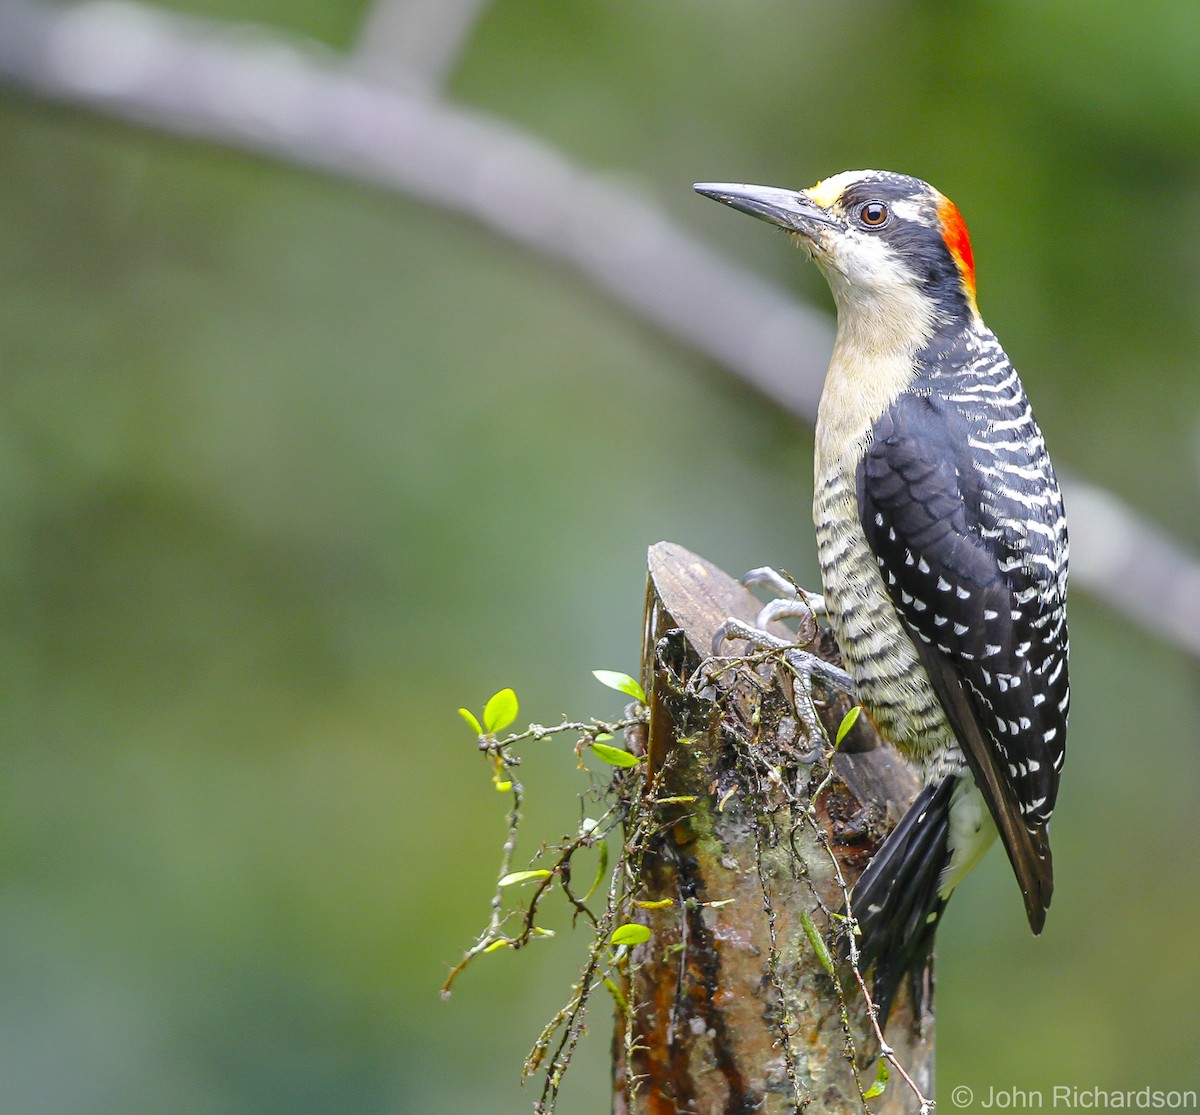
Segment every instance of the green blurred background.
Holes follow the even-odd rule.
[[[436,988],[486,919],[505,807],[454,708],[515,686],[525,719],[617,714],[622,700],[591,680],[593,667],[636,670],[646,546],[667,537],[736,572],[768,561],[816,583],[809,510],[812,434],[555,268],[471,224],[419,205],[245,156],[152,135],[0,91],[0,581],[0,1113],[518,1113],[534,1099],[517,1085],[521,1058],[573,979],[586,935],[568,933],[524,953],[486,956],[442,1004]],[[618,174],[752,269],[828,307],[820,276],[779,237],[690,193],[698,178],[802,186],[842,169],[870,166],[919,173],[958,201],[972,227],[983,311],[1021,369],[1057,462],[1121,495],[1200,551],[1200,6],[1189,0],[1120,5],[1047,0],[802,3],[795,0],[493,0],[473,29],[449,81],[451,97],[527,129],[585,165]],[[951,1088],[1196,1087],[1200,1080],[1197,666],[1078,591],[1073,598],[1073,743],[1053,832],[1059,884],[1045,936],[1031,939],[1004,857],[996,853],[959,893],[940,937],[938,1062],[944,1108]],[[188,0],[181,10],[272,25],[349,49],[368,6],[335,0]],[[577,824],[579,780],[569,745],[525,749],[530,808],[520,860]],[[606,1112],[607,1005],[600,1002],[561,1110]]]

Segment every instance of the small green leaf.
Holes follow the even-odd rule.
[[[488,733],[494,733],[502,730],[514,722],[518,713],[518,701],[515,693],[510,687],[499,691],[490,698],[485,706],[483,722]]]
[[[837,730],[834,745],[835,748],[839,747],[845,737],[857,721],[862,711],[862,706],[856,705],[845,714]]]
[[[882,1095],[885,1090],[889,1077],[889,1071],[886,1059],[881,1056],[878,1061],[874,1084],[863,1094],[863,1098],[869,1100]]]
[[[816,928],[807,910],[801,910],[801,917],[802,925],[820,963],[830,976],[834,976],[834,965],[826,943]]]
[[[610,938],[610,943],[614,945],[624,945],[631,946],[647,942],[651,937],[651,930],[646,926],[634,923],[626,923],[615,929]]]
[[[602,841],[599,846],[599,862],[596,877],[588,891],[583,897],[581,901],[587,901],[597,889],[605,876],[608,866],[609,859],[607,843]]]
[[[485,734],[483,728],[476,717],[467,708],[459,707],[458,713],[477,735],[481,736]]]
[[[493,952],[505,947],[511,947],[511,943],[507,940],[501,939],[492,942],[482,950],[484,954]]]
[[[635,901],[634,905],[641,909],[652,910],[668,908],[675,904],[674,899],[668,897],[660,900],[651,900]]]
[[[594,670],[592,675],[602,684],[610,688],[625,694],[644,704],[646,703],[646,697],[641,685],[629,675],[619,672],[604,670]]]
[[[537,879],[543,879],[548,877],[553,873],[545,869],[536,869],[514,872],[507,874],[500,879],[498,885],[502,887],[518,884]]]
[[[598,758],[611,765],[626,768],[635,766],[641,761],[638,757],[622,749],[601,743],[593,743],[591,749]]]

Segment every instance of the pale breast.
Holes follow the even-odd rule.
[[[876,561],[868,548],[855,508],[853,467],[844,458],[815,481],[814,521],[829,621],[847,668],[856,681],[860,700],[880,731],[916,762],[931,751],[954,746],[954,738],[926,672],[887,595]]]

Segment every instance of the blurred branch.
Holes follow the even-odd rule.
[[[574,165],[558,152],[503,121],[437,100],[375,85],[347,71],[343,60],[320,48],[261,29],[181,17],[125,0],[100,0],[64,7],[14,0],[0,0],[0,78],[42,96],[176,135],[205,139],[372,185],[472,218],[502,236],[571,266],[641,318],[726,367],[794,412],[812,418],[833,339],[829,318],[706,249],[635,192]]]
[[[432,92],[443,87],[473,28],[486,7],[489,0],[378,0],[367,14],[355,51],[354,69],[362,76],[386,85],[423,87]]]
[[[796,415],[813,420],[832,341],[832,324],[826,316],[706,248],[635,191],[573,164],[562,154],[504,121],[425,95],[410,95],[354,74],[342,57],[275,32],[181,17],[129,0],[100,0],[64,7],[18,0],[0,0],[0,79],[34,94],[178,136],[207,140],[367,184],[469,217],[495,233],[574,269],[635,315],[703,355]],[[1200,658],[1200,561],[1112,495],[1088,484],[1069,482],[1067,493],[1075,550],[1074,581],[1174,645]],[[457,16],[469,22],[469,0],[460,0]]]
[[[1127,618],[1191,654],[1200,657],[1200,561],[1158,527],[1106,490],[1072,476],[1064,485],[1071,533],[1071,574],[1074,582],[1099,596]]]

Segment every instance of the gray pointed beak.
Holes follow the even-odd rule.
[[[788,230],[810,236],[818,230],[815,226],[841,227],[838,221],[804,194],[799,192],[764,186],[728,183],[697,183],[692,187],[696,192],[740,211]]]

